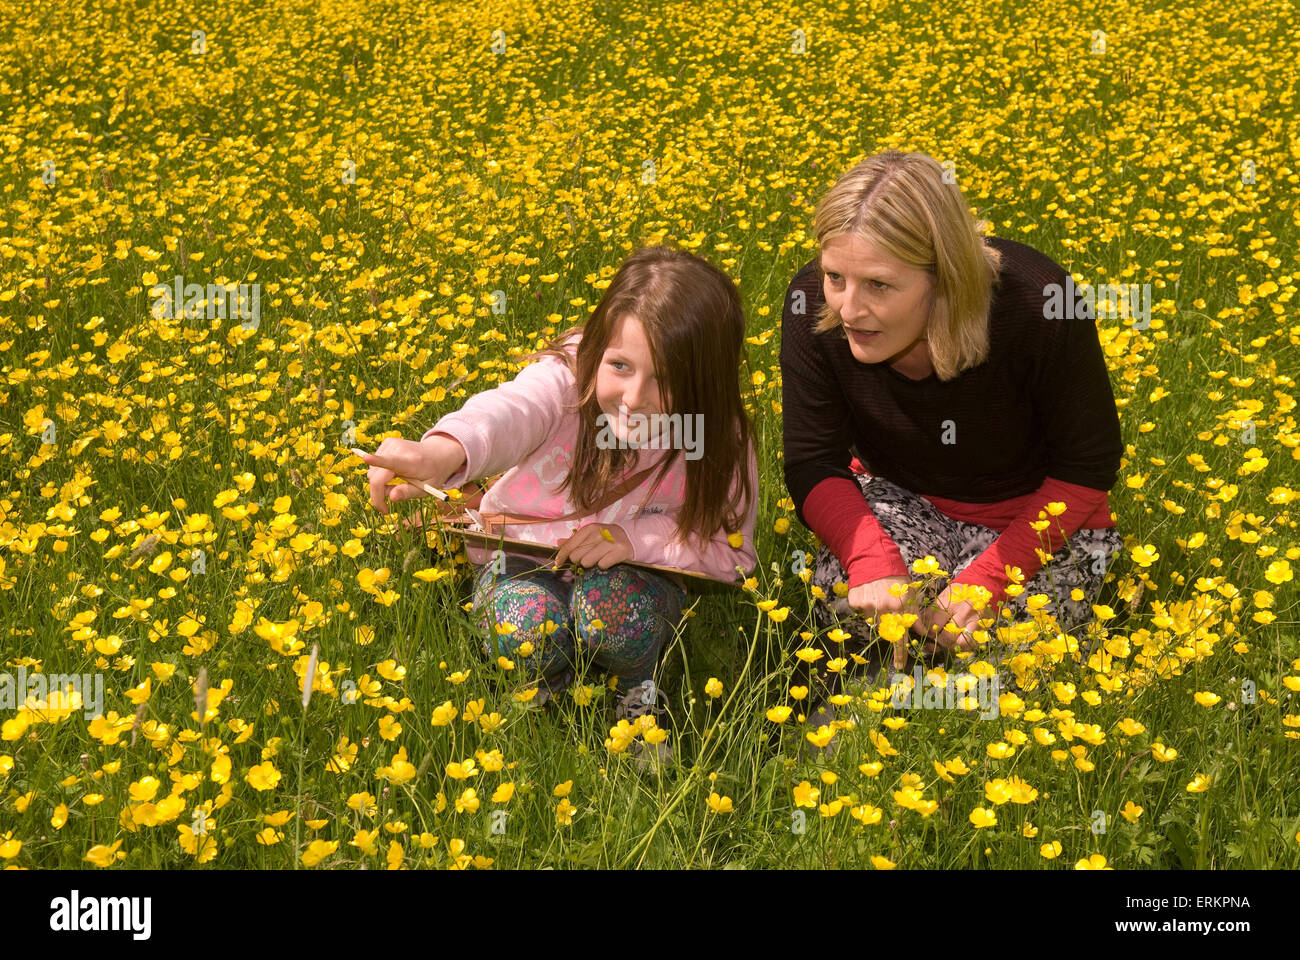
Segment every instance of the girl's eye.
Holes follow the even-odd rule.
[[[609,361],[609,364],[613,367],[617,369],[627,366],[621,361]]]

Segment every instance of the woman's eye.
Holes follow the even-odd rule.
[[[872,289],[877,290],[886,289],[889,284],[875,280],[870,280],[866,282],[870,284]],[[843,282],[843,278],[836,274],[827,273],[827,277],[834,285],[841,285]]]

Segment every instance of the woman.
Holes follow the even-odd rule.
[[[820,627],[836,622],[832,608],[855,615],[845,623],[859,644],[869,644],[865,619],[888,613],[918,613],[911,631],[926,640],[926,652],[977,647],[973,632],[1006,601],[1017,620],[1026,620],[1026,599],[1042,593],[1063,632],[1087,623],[1110,560],[1123,544],[1111,518],[1107,492],[1115,482],[1123,449],[1115,401],[1090,309],[1083,303],[1057,320],[1061,292],[1075,289],[1060,264],[1016,241],[982,236],[959,189],[928,155],[890,151],[861,161],[834,185],[815,210],[814,229],[822,252],[795,275],[785,299],[782,347],[785,480],[800,520],[821,539],[812,582],[826,593],[814,606]],[[915,579],[910,565],[928,554],[953,578],[929,607],[899,586]],[[955,585],[983,585],[993,598],[981,614],[972,602]],[[1020,681],[1034,659],[1024,654],[1008,663]],[[906,665],[906,637],[895,646],[895,667]],[[1008,567],[1018,568],[1022,589],[1009,591]]]

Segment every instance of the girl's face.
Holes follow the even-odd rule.
[[[642,429],[650,439],[659,433],[652,415],[664,412],[669,398],[665,396],[657,378],[649,343],[641,323],[634,317],[622,316],[615,322],[609,342],[604,352],[596,377],[596,398],[609,426],[620,440],[626,440],[629,429],[629,417],[635,425],[637,414],[646,417],[647,421]]]
[[[824,274],[824,294],[827,304],[841,318],[853,357],[863,363],[889,362],[893,366],[924,366],[930,357],[924,337],[930,309],[933,281],[928,271],[908,265],[884,252],[855,233],[845,233],[826,241],[822,246],[821,263]]]

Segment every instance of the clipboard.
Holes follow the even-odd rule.
[[[553,559],[558,549],[555,545],[523,540],[452,525],[440,526],[425,529],[453,537],[459,537],[486,545],[494,545],[501,549],[508,548],[515,552],[537,557]],[[627,560],[620,563],[657,572],[679,575],[691,581],[692,585],[718,584],[727,586],[740,587],[740,580],[723,580],[695,571],[652,563]]]

